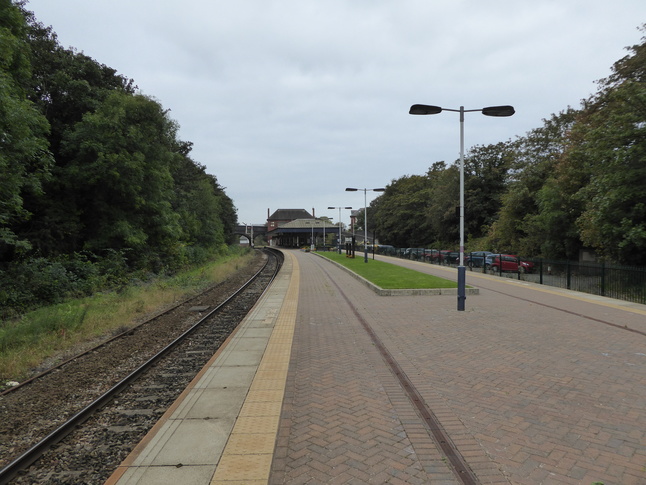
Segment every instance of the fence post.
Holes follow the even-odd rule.
[[[566,263],[566,287],[568,290],[571,289],[571,267],[569,259],[568,259]]]
[[[539,261],[539,273],[540,271],[539,279],[541,286],[543,283],[543,261],[542,257]]]
[[[601,296],[605,296],[605,261],[602,261],[601,274]]]

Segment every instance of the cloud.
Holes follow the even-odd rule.
[[[31,0],[28,6],[42,23],[52,26],[64,46],[73,46],[135,81],[141,91],[158,99],[180,125],[180,137],[194,143],[193,157],[215,175],[233,199],[244,222],[264,223],[267,208],[316,208],[319,215],[339,216],[326,206],[349,205],[362,207],[363,197],[343,192],[346,186],[378,187],[407,174],[423,174],[435,160],[455,161],[459,156],[458,117],[454,112],[425,117],[408,116],[408,108],[414,103],[473,108],[499,104],[513,104],[518,112],[513,118],[495,119],[472,113],[465,122],[466,147],[509,140],[541,125],[541,120],[578,103],[595,91],[595,81],[609,74],[611,65],[625,54],[624,47],[640,42],[639,22],[644,18],[646,7],[641,0],[542,1],[538,2],[456,0],[441,2],[421,0],[333,0],[322,2],[295,0],[200,0],[166,3],[150,0]]]

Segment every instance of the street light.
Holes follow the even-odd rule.
[[[312,224],[311,231],[311,241],[310,250],[312,253],[315,249],[314,238],[314,222],[306,221],[305,220],[305,224]]]
[[[367,263],[368,261],[368,251],[367,247],[368,239],[368,228],[367,230],[368,225],[367,220],[368,222],[367,213],[367,191],[384,192],[386,188],[375,188],[371,189],[363,188],[365,189],[353,188],[346,188],[345,191],[355,191],[364,190],[364,262]]]
[[[408,114],[417,115],[429,115],[441,113],[443,111],[460,112],[460,216],[460,240],[459,255],[458,278],[458,298],[457,307],[458,311],[464,311],[465,307],[466,292],[465,287],[466,270],[464,266],[464,113],[481,111],[483,115],[497,117],[507,117],[512,116],[515,112],[514,108],[508,105],[487,107],[480,109],[465,110],[463,106],[459,109],[451,109],[428,105],[416,104],[411,106]]]
[[[338,248],[338,253],[341,254],[341,227],[342,229],[341,220],[341,210],[344,209],[352,209],[352,207],[338,207],[334,206],[336,207],[328,207],[328,209],[339,209],[339,221],[338,219],[339,225]]]

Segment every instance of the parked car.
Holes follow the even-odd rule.
[[[423,256],[425,249],[423,248],[408,248],[404,251],[403,256],[404,258],[413,259],[421,259]]]
[[[378,245],[377,248],[377,253],[380,254],[385,255],[392,256],[396,255],[396,249],[391,245]]]
[[[452,251],[448,250],[439,250],[439,262],[442,264],[449,264],[447,265],[457,264],[459,261],[459,252]]]
[[[428,262],[434,263],[438,262],[440,254],[440,251],[436,249],[425,249],[423,255],[424,260]]]
[[[528,261],[524,261],[514,255],[500,254],[493,254],[486,258],[486,268],[496,272],[512,272],[531,273],[534,269],[534,264]]]
[[[464,265],[473,268],[481,268],[485,265],[486,257],[495,254],[489,251],[474,251],[465,254],[465,260]]]

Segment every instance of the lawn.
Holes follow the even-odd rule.
[[[369,259],[368,263],[364,262],[364,256],[357,253],[357,257],[353,258],[347,258],[344,251],[341,255],[335,252],[317,252],[318,255],[328,258],[340,264],[354,272],[381,288],[386,289],[422,289],[445,288],[457,288],[457,282],[419,272],[399,266],[381,261]]]

